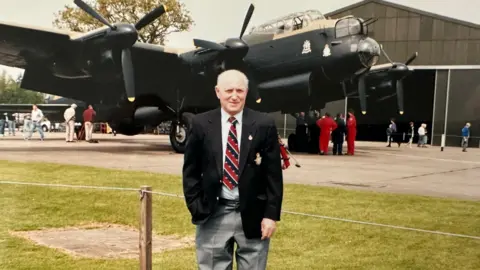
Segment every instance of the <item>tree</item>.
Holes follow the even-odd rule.
[[[21,74],[18,78],[14,79],[7,75],[4,71],[0,76],[0,103],[13,104],[34,104],[43,103],[43,97],[41,93],[28,90],[24,89],[20,87],[22,78]]]
[[[176,0],[90,0],[85,2],[104,17],[108,22],[113,23],[124,22],[134,24],[146,14],[161,4],[166,6],[167,12],[139,31],[139,41],[149,43],[164,45],[167,35],[171,33],[184,31],[189,29],[193,23],[192,19],[189,12],[185,7],[183,3],[181,4]],[[85,32],[105,26],[100,22],[76,6],[65,5],[64,9],[55,14],[55,18],[53,25],[61,29],[65,29],[78,32]]]

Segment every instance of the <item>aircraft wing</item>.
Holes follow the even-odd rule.
[[[0,44],[0,64],[13,67],[24,69],[27,67],[27,62],[47,57],[54,54],[56,48],[64,48],[68,46],[72,37],[79,35],[81,33],[60,31],[61,30],[46,29],[30,26],[25,26],[17,24],[0,22],[0,36],[2,41]]]
[[[0,65],[25,69],[21,87],[27,89],[84,101],[95,101],[105,103],[117,103],[120,96],[126,92],[119,63],[112,67],[95,64],[91,68],[88,64],[88,60],[101,58],[100,52],[96,54],[84,55],[85,47],[94,46],[94,42],[98,41],[98,36],[91,33],[80,33],[40,28],[0,22]],[[181,61],[175,51],[169,51],[164,47],[136,42],[131,49],[132,59],[134,68],[136,92],[140,94],[144,92],[157,92],[172,84],[172,78],[176,78]]]

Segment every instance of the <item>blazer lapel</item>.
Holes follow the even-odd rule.
[[[212,150],[214,158],[216,163],[217,171],[220,177],[222,176],[223,172],[222,166],[223,160],[222,134],[221,117],[221,112],[218,108],[212,115],[209,121],[210,124],[208,132],[208,138],[211,138],[210,144],[212,145]]]
[[[239,173],[239,179],[241,176],[246,162],[249,155],[250,147],[256,132],[255,123],[255,118],[254,120],[250,114],[249,116],[249,109],[244,107],[243,118],[242,130],[240,150]]]

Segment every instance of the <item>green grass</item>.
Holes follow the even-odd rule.
[[[272,241],[269,258],[269,269],[480,269],[480,240],[469,239],[364,225],[292,215],[284,213],[277,232]],[[0,185],[0,269],[138,269],[138,260],[99,260],[75,258],[58,251],[40,246],[26,240],[12,236],[7,231],[13,231],[70,226],[92,223],[104,222],[138,226],[139,197],[137,192],[107,191],[15,185]],[[285,185],[283,210],[293,211],[447,232],[480,236],[480,202],[455,200],[415,196],[355,191],[331,188],[296,185]],[[128,187],[138,188],[143,185],[151,185],[154,190],[182,194],[181,177],[141,172],[121,171],[89,167],[39,163],[27,163],[0,161],[0,180],[32,182]],[[194,235],[194,226],[190,222],[190,217],[183,199],[153,195],[154,234]],[[154,255],[154,269],[196,269],[194,247]]]

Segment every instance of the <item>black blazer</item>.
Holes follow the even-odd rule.
[[[239,179],[239,194],[241,218],[245,235],[248,239],[261,237],[261,222],[263,218],[279,221],[283,196],[283,180],[277,131],[273,118],[264,113],[257,112],[244,107],[243,117],[239,167],[240,174]],[[200,114],[193,117],[188,134],[186,147],[184,155],[183,176],[183,187],[186,204],[191,214],[193,224],[201,224],[207,221],[217,205],[222,186],[223,162],[221,117],[221,110],[220,108]],[[258,152],[262,158],[261,164],[257,165],[254,161]],[[247,139],[251,136],[252,140]]]

